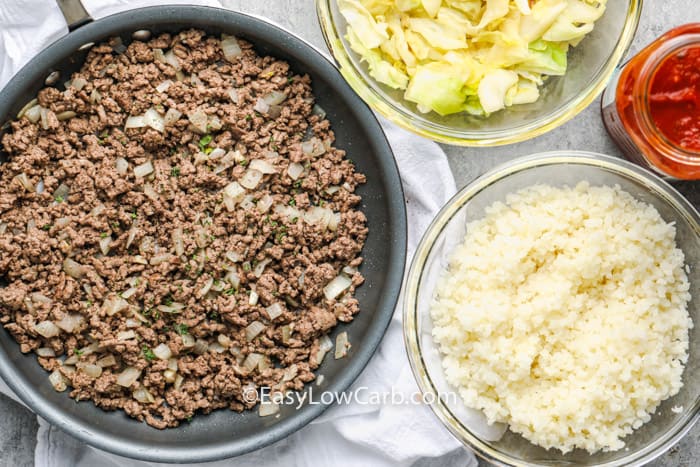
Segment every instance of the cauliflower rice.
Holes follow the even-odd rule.
[[[579,447],[591,452],[623,448],[622,438],[648,421],[660,402],[676,394],[682,386],[681,376],[688,357],[688,331],[693,325],[686,308],[690,297],[683,252],[675,246],[675,226],[664,221],[654,207],[638,201],[618,187],[579,185],[572,189],[540,185],[526,188],[487,208],[484,219],[468,223],[465,241],[453,252],[448,269],[440,280],[431,307],[434,340],[440,345],[447,382],[456,387],[467,406],[483,411],[490,423],[501,422],[537,445],[566,452]]]

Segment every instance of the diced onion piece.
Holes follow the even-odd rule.
[[[224,56],[229,62],[233,63],[242,55],[242,51],[240,46],[235,36],[231,35],[222,34],[222,38],[221,45]]]
[[[179,337],[181,337],[183,347],[188,348],[194,347],[196,342],[193,336],[189,334],[185,334]]]
[[[25,117],[32,123],[36,123],[40,120],[41,116],[41,106],[37,105],[35,105],[27,110],[24,114]]]
[[[176,69],[176,70],[180,70],[181,68],[179,60],[177,56],[175,55],[173,50],[172,49],[170,50],[164,54],[163,59],[165,63],[170,65]]]
[[[126,327],[130,329],[132,329],[137,328],[141,326],[141,324],[140,320],[132,318],[128,318],[125,323]]]
[[[165,60],[164,53],[162,49],[153,49],[153,53],[154,59],[157,62],[162,63],[166,63]]]
[[[100,238],[99,243],[100,251],[101,251],[103,255],[107,255],[109,253],[112,240],[112,239],[109,235],[108,237]]]
[[[262,172],[254,169],[249,168],[243,175],[239,181],[240,185],[248,189],[254,189],[257,187],[263,176]]]
[[[31,192],[35,192],[35,187],[31,182],[28,177],[25,173],[21,173],[14,177],[25,189],[26,191]]]
[[[345,357],[347,354],[350,346],[348,341],[347,332],[342,332],[337,335],[336,341],[335,356],[334,354],[335,359],[339,359]]]
[[[262,114],[267,114],[270,109],[270,105],[262,98],[258,98],[254,106],[254,110]]]
[[[40,179],[35,188],[35,192],[38,194],[42,194],[44,191],[45,187],[43,179],[41,181]]]
[[[79,369],[82,370],[83,373],[92,378],[98,378],[102,373],[102,368],[98,365],[86,363],[84,364],[78,364]]]
[[[229,282],[235,290],[236,289],[240,286],[240,279],[239,274],[235,271],[230,271],[225,275],[225,280]]]
[[[146,125],[161,133],[164,132],[165,126],[164,117],[158,113],[158,111],[153,108],[149,108],[144,115]]]
[[[214,131],[218,131],[219,130],[224,126],[218,117],[218,116],[214,115],[212,116],[211,116],[208,122],[208,128]]]
[[[292,364],[292,365],[286,368],[283,375],[282,382],[286,382],[291,381],[298,375],[298,367],[296,364]]]
[[[56,200],[62,199],[66,199],[68,196],[70,192],[70,190],[68,186],[62,183],[61,183],[54,192],[53,195]]]
[[[148,161],[144,163],[139,165],[134,168],[134,175],[137,177],[145,177],[149,175],[154,172],[154,168],[151,161]]]
[[[194,344],[193,351],[196,354],[201,355],[207,352],[209,348],[209,345],[207,341],[202,339],[197,339]]]
[[[181,387],[184,381],[184,377],[182,375],[178,374],[177,376],[176,374],[175,380],[173,384],[173,386],[175,390],[179,390]]]
[[[36,350],[36,354],[40,357],[55,357],[55,351],[51,348],[45,347],[41,347],[43,348],[39,348]]]
[[[268,194],[266,194],[261,197],[257,203],[257,210],[263,213],[268,212],[271,207],[273,202],[273,198]]]
[[[129,330],[127,331],[121,331],[117,333],[117,341],[124,341],[134,339],[136,338],[136,334],[133,330]]]
[[[29,109],[35,107],[39,101],[35,98],[25,104],[20,110],[17,115],[17,119],[21,119],[26,113]]]
[[[162,343],[154,348],[153,347],[153,352],[156,357],[162,360],[169,360],[172,356],[172,352],[167,344],[163,343]]]
[[[165,115],[164,120],[164,126],[166,127],[170,126],[179,120],[182,115],[182,113],[176,109],[171,107],[172,108],[169,108]]]
[[[74,78],[71,83],[71,87],[79,91],[82,90],[87,83],[87,80],[79,76],[75,78]]]
[[[136,128],[142,128],[147,126],[146,120],[144,116],[140,115],[136,116],[132,116],[128,117],[125,123],[125,129]]]
[[[49,126],[48,121],[48,113],[49,111],[45,108],[41,107],[40,110],[40,124],[42,129],[44,130],[48,130]]]
[[[240,207],[245,210],[248,211],[254,208],[255,207],[255,203],[253,202],[254,196],[251,194],[247,194],[243,199],[240,204]]]
[[[345,266],[344,268],[343,266],[342,272],[348,275],[348,276],[352,276],[359,271],[356,268],[352,266]]]
[[[138,290],[137,288],[133,286],[121,293],[122,298],[127,299],[131,298],[137,291]]]
[[[100,92],[95,88],[91,93],[89,97],[90,103],[93,104],[98,104],[102,101],[102,96]]]
[[[156,308],[160,311],[166,313],[178,313],[184,309],[185,305],[181,303],[177,302],[173,302],[169,305],[160,305]]]
[[[266,306],[266,311],[270,320],[273,320],[283,314],[284,310],[280,303],[273,303],[273,304],[267,307]]]
[[[145,195],[149,198],[153,200],[157,200],[159,199],[159,195],[158,194],[150,183],[146,183],[145,185],[144,183],[143,191]]]
[[[314,157],[319,156],[325,153],[326,149],[324,143],[319,139],[314,137],[309,140],[302,143],[301,148],[304,155]]]
[[[222,346],[225,348],[229,348],[230,347],[232,343],[231,339],[227,336],[223,334],[219,334],[217,338],[217,342]]]
[[[245,190],[239,183],[234,181],[226,186],[223,191],[224,193],[224,202],[226,206],[229,211],[233,211],[237,202],[240,201],[245,194]]]
[[[70,258],[66,258],[63,263],[63,268],[64,272],[75,279],[79,279],[83,277],[85,273],[85,270],[83,266]]]
[[[208,350],[217,353],[221,353],[225,352],[226,349],[220,344],[217,342],[210,344]]]
[[[66,314],[63,318],[55,323],[58,327],[68,333],[73,333],[84,321],[83,316],[78,314]]]
[[[125,159],[121,157],[120,157],[116,159],[115,166],[116,170],[119,175],[126,175],[128,171],[129,165],[128,161]]]
[[[297,180],[303,173],[304,169],[303,165],[295,162],[289,164],[287,171],[287,173],[293,180]]]
[[[152,265],[156,266],[170,261],[173,257],[173,255],[169,253],[163,253],[155,255],[150,259],[149,264]]]
[[[64,360],[63,365],[65,366],[69,366],[74,365],[79,362],[80,358],[78,355],[74,355]]]
[[[269,257],[257,263],[253,271],[255,277],[260,278],[262,275],[267,265],[268,264],[272,261]]]
[[[341,221],[341,215],[340,213],[336,213],[334,212],[331,217],[328,225],[328,229],[331,231],[336,231]]]
[[[175,254],[178,256],[182,256],[185,250],[184,247],[183,235],[183,231],[181,227],[179,227],[174,229],[172,233],[172,237]]]
[[[247,341],[251,341],[257,336],[265,329],[265,325],[258,321],[254,321],[248,325],[245,329],[245,333]]]
[[[63,121],[68,120],[75,117],[77,115],[76,112],[72,111],[66,111],[56,114],[57,121]]]
[[[264,417],[274,415],[280,411],[279,403],[278,405],[274,400],[268,400],[261,403],[259,409],[259,416]]]
[[[131,246],[134,240],[138,230],[136,222],[134,222],[131,227],[128,234],[127,240],[125,245],[127,249]]]
[[[164,380],[168,383],[174,383],[177,376],[177,372],[174,370],[168,369],[163,372],[163,376]]]
[[[323,335],[319,340],[319,349],[316,356],[316,360],[319,365],[323,360],[326,354],[333,348],[333,344],[331,340],[328,335]]]
[[[253,306],[258,304],[259,299],[259,295],[255,290],[251,290],[249,298],[249,305]]]
[[[264,355],[257,353],[248,354],[243,363],[243,367],[250,371],[256,368],[263,359]]]
[[[333,211],[327,208],[322,207],[318,206],[314,206],[304,213],[303,217],[305,221],[309,224],[313,225],[317,225],[324,229],[328,228],[332,220],[333,215]]]
[[[116,358],[112,355],[111,354],[107,356],[100,359],[96,362],[98,366],[104,368],[112,366],[116,364]]]
[[[293,207],[286,205],[276,205],[274,209],[275,213],[285,216],[289,219],[297,218],[301,216],[301,212],[297,209]]]
[[[49,380],[53,387],[57,392],[62,392],[66,390],[69,380],[58,370],[54,370],[49,376]]]
[[[339,191],[340,190],[340,186],[329,186],[325,191],[327,194],[332,195]]]
[[[226,150],[219,148],[214,148],[209,155],[209,159],[212,160],[217,160],[226,154]]]
[[[256,170],[264,174],[272,174],[277,173],[277,169],[272,164],[265,160],[259,159],[255,159],[250,162],[250,169]]]
[[[203,134],[207,133],[208,117],[206,113],[199,109],[188,115],[188,118],[193,127],[200,133]]]
[[[233,103],[237,104],[239,103],[239,99],[238,90],[234,88],[231,88],[228,92],[228,94],[230,98]]]
[[[171,80],[166,80],[157,85],[156,87],[156,91],[160,93],[166,92],[173,83]]]
[[[225,254],[226,258],[230,261],[234,263],[240,262],[243,258],[240,254],[234,251],[227,251]]]
[[[117,376],[117,384],[123,387],[129,387],[136,382],[141,375],[141,371],[137,368],[133,367],[127,367]]]
[[[59,327],[51,321],[43,321],[34,325],[34,329],[37,333],[43,337],[47,338],[51,338],[59,335],[60,331]]]
[[[139,255],[136,255],[131,258],[131,260],[132,262],[138,264],[146,265],[149,263],[148,262],[143,256]]]
[[[104,302],[102,307],[102,311],[108,316],[112,316],[128,308],[129,305],[127,301],[115,294],[108,297]]]
[[[209,291],[211,289],[214,282],[214,279],[210,277],[208,280],[206,280],[204,284],[199,291],[198,294],[199,297],[204,297]]]
[[[168,359],[168,363],[167,368],[170,370],[177,371],[178,369],[178,360],[175,358],[170,357],[172,358]]]
[[[288,343],[291,337],[292,331],[292,329],[290,325],[286,325],[281,328],[282,334],[282,342],[286,344]]]
[[[313,105],[312,114],[318,116],[323,120],[326,116],[326,112],[322,107],[317,104]]]
[[[141,403],[147,404],[148,403],[152,403],[156,400],[154,398],[146,388],[141,386],[135,390],[132,394],[134,399]]]
[[[341,274],[329,282],[323,289],[324,294],[327,300],[331,300],[335,299],[347,290],[352,284],[352,280],[345,275]]]
[[[288,97],[285,93],[277,91],[272,91],[269,93],[262,97],[269,106],[281,104]]]

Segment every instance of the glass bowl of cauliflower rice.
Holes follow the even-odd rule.
[[[660,178],[621,159],[594,153],[565,151],[523,157],[484,175],[459,192],[436,217],[418,247],[405,283],[404,332],[409,359],[425,401],[454,436],[482,457],[499,465],[528,466],[554,465],[609,466],[644,465],[677,443],[700,417],[700,270],[700,215],[686,199]]]
[[[643,0],[316,0],[317,12],[326,42],[340,72],[350,85],[372,108],[402,127],[428,138],[445,143],[468,146],[492,146],[523,141],[547,132],[572,118],[585,108],[600,94],[630,45],[639,20]]]

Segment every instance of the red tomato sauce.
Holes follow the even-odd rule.
[[[657,69],[652,79],[649,100],[649,111],[653,121],[658,130],[673,144],[691,152],[700,152],[700,46],[690,46],[666,58]]]

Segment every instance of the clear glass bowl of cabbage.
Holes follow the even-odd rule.
[[[317,11],[325,39],[342,75],[356,92],[375,110],[399,125],[422,136],[444,143],[468,146],[492,146],[520,142],[542,134],[568,121],[590,104],[602,91],[631,43],[639,21],[642,0],[613,1],[605,0],[317,0]]]

